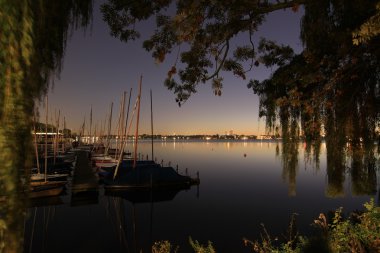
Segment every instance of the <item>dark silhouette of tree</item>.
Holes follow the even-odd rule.
[[[70,29],[85,26],[89,23],[92,15],[92,0],[62,0],[57,1],[41,0],[5,0],[0,2],[0,123],[0,162],[1,166],[0,173],[0,196],[1,200],[0,211],[0,252],[22,252],[22,239],[20,227],[23,223],[23,202],[24,186],[22,182],[22,175],[30,169],[31,155],[31,135],[33,112],[35,103],[47,90],[54,76],[59,73],[65,50],[66,42]]]
[[[264,20],[267,13],[280,9],[289,8],[298,9],[299,4],[306,2],[305,0],[279,1],[252,1],[248,0],[238,1],[234,0],[220,1],[191,1],[185,0],[175,1],[171,0],[149,1],[130,1],[110,0],[102,6],[103,18],[109,25],[112,35],[126,42],[140,37],[140,33],[134,28],[137,22],[153,17],[156,19],[156,29],[153,35],[144,41],[143,47],[152,53],[153,58],[158,62],[163,62],[168,54],[173,53],[177,55],[177,59],[169,70],[165,84],[168,89],[172,90],[177,96],[176,101],[180,105],[186,101],[192,93],[196,92],[197,86],[211,80],[215,95],[222,95],[223,79],[221,72],[228,71],[243,79],[247,78],[245,73],[259,64],[257,54],[253,40],[253,35]],[[231,42],[238,34],[246,34],[247,38],[246,44],[235,47]]]
[[[246,72],[261,64],[278,68],[270,78],[262,82],[250,80],[247,86],[260,96],[260,116],[266,116],[268,129],[281,125],[283,135],[302,132],[308,141],[319,138],[322,129],[328,134],[338,134],[357,143],[362,139],[367,142],[374,139],[376,126],[379,121],[379,75],[378,18],[379,10],[376,1],[343,0],[273,1],[169,1],[129,1],[111,0],[101,6],[104,19],[109,25],[112,35],[126,42],[137,38],[141,35],[135,28],[135,23],[152,17],[156,17],[156,29],[153,35],[144,41],[143,45],[158,62],[162,62],[169,53],[177,54],[177,60],[169,70],[165,85],[177,95],[176,99],[179,105],[185,102],[196,89],[199,84],[210,81],[216,95],[221,95],[223,84],[222,71],[229,71],[241,78],[246,79]],[[302,18],[301,35],[305,50],[299,55],[295,55],[291,48],[263,39],[258,45],[254,45],[252,37],[263,22],[266,14],[279,9],[291,8],[296,12],[302,4],[306,15]],[[247,34],[246,45],[232,46],[230,41],[239,34]],[[297,131],[291,129],[295,122],[299,123]]]

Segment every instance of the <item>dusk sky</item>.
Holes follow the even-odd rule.
[[[62,115],[66,118],[67,127],[77,133],[85,117],[88,127],[91,105],[93,112],[93,130],[96,124],[98,129],[107,116],[111,102],[114,102],[113,121],[113,127],[116,126],[120,102],[123,91],[129,91],[132,86],[131,109],[137,96],[139,77],[143,75],[140,123],[139,133],[150,133],[150,97],[149,90],[152,89],[153,95],[154,130],[155,134],[223,134],[227,131],[233,130],[235,134],[261,134],[265,132],[265,119],[258,119],[259,98],[246,86],[250,78],[261,80],[268,78],[272,70],[259,67],[247,74],[247,80],[243,80],[233,76],[224,74],[223,93],[221,97],[215,96],[210,83],[200,85],[197,92],[180,108],[175,101],[175,95],[165,87],[163,83],[169,69],[174,62],[174,56],[166,59],[164,63],[156,64],[150,53],[142,49],[142,40],[126,44],[110,36],[108,25],[103,21],[99,8],[99,1],[95,1],[93,24],[86,31],[80,30],[74,32],[68,42],[62,71],[59,79],[57,79],[49,94],[49,111],[54,112],[60,110]],[[255,36],[256,42],[262,36],[293,47],[296,52],[300,52],[302,46],[299,38],[301,10],[297,13],[281,10],[270,14]],[[146,22],[139,26],[144,30],[146,35],[152,33],[154,22]],[[40,114],[45,116],[45,110],[41,105]],[[143,33],[142,39],[147,38]],[[245,35],[241,38],[249,38]]]

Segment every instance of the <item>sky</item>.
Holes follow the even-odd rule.
[[[110,35],[108,25],[103,21],[99,6],[99,1],[95,1],[93,24],[85,30],[75,30],[68,41],[62,71],[51,87],[49,94],[49,111],[53,114],[60,112],[60,115],[65,117],[67,127],[77,134],[85,118],[88,132],[89,128],[90,111],[92,107],[92,132],[96,126],[98,131],[108,116],[111,104],[113,101],[113,131],[115,131],[121,98],[124,91],[129,91],[132,87],[131,109],[136,101],[139,79],[142,74],[142,89],[139,134],[150,133],[150,90],[152,90],[153,102],[154,133],[163,135],[172,134],[224,134],[232,130],[234,134],[258,135],[265,133],[265,118],[258,118],[259,104],[259,98],[247,86],[248,80],[252,78],[260,80],[268,78],[273,70],[262,67],[258,67],[247,74],[247,79],[243,80],[233,76],[224,74],[222,96],[215,96],[210,83],[200,84],[197,93],[193,94],[185,104],[179,107],[175,101],[176,95],[165,87],[163,83],[170,68],[174,62],[174,57],[168,57],[164,63],[156,64],[150,53],[142,48],[142,40],[129,43],[122,42]],[[274,40],[280,43],[290,45],[297,52],[301,52],[302,46],[299,38],[302,10],[296,13],[289,10],[281,10],[271,13],[254,37],[258,41],[260,37]],[[154,22],[145,22],[140,27],[146,35],[153,31]],[[41,104],[40,114],[44,116],[45,108]]]

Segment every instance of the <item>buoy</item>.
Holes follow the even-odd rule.
[[[245,157],[248,155],[244,154],[244,158]]]

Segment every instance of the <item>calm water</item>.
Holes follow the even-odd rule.
[[[172,244],[180,246],[179,252],[192,252],[188,242],[190,236],[204,244],[210,239],[218,252],[251,252],[243,245],[242,238],[254,239],[259,237],[262,222],[270,234],[280,236],[286,229],[292,213],[297,213],[297,226],[302,234],[310,233],[312,229],[310,225],[320,212],[328,212],[343,206],[346,213],[362,208],[362,204],[372,197],[379,202],[379,173],[377,164],[375,179],[356,182],[349,169],[335,179],[326,171],[326,151],[323,143],[318,166],[305,155],[303,143],[299,146],[297,166],[293,167],[283,166],[280,153],[282,146],[274,142],[251,141],[247,142],[202,142],[154,142],[154,155],[160,163],[162,159],[165,165],[169,163],[174,167],[178,164],[180,173],[185,174],[186,168],[192,177],[199,171],[201,182],[200,186],[167,195],[167,200],[158,202],[133,203],[122,198],[105,196],[101,185],[99,191],[99,195],[81,199],[72,198],[70,192],[66,195],[51,200],[51,205],[29,208],[25,229],[25,252],[141,252],[150,252],[150,243],[160,240],[169,240]],[[152,156],[150,142],[141,142],[139,149],[140,154]],[[360,192],[357,187],[368,184],[375,190],[368,194]]]

